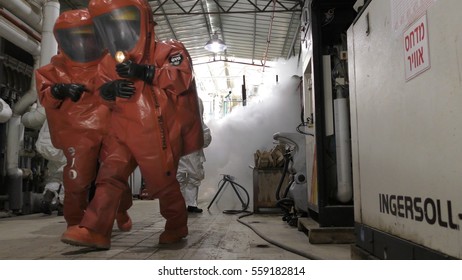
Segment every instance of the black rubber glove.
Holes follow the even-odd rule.
[[[115,81],[111,81],[104,84],[100,87],[100,94],[103,99],[110,101],[115,101],[116,97],[126,98],[127,99],[131,97],[135,92],[135,90],[134,83],[130,81],[126,80],[113,80]]]
[[[66,98],[70,98],[73,102],[77,102],[80,98],[83,92],[87,90],[84,85],[80,84],[76,84],[72,83],[68,84],[64,84],[60,83],[62,84],[54,84],[51,89],[51,92],[54,98],[61,100],[63,100]]]
[[[152,85],[152,81],[154,76],[155,71],[155,67],[153,65],[149,65],[139,64],[135,63],[130,60],[127,61],[122,63],[117,64],[116,66],[116,70],[119,76],[123,78],[133,78],[142,80]]]

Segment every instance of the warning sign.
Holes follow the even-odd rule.
[[[429,48],[427,16],[425,15],[412,24],[409,28],[404,31],[403,38],[404,53],[405,67],[405,77],[407,81],[415,77],[430,68],[430,61]]]

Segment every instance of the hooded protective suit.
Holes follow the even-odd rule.
[[[51,214],[54,209],[58,210],[58,215],[63,215],[64,194],[63,175],[63,170],[67,163],[67,160],[62,150],[56,148],[52,143],[48,123],[46,119],[39,132],[38,138],[35,144],[35,147],[38,153],[44,157],[47,161],[47,171],[45,177],[45,183],[41,204],[41,212],[47,214]]]
[[[191,153],[180,158],[178,170],[176,176],[180,184],[182,193],[184,197],[189,212],[195,212],[199,213],[203,211],[197,207],[198,189],[205,176],[203,164],[206,160],[203,149]],[[199,105],[204,137],[204,149],[210,145],[212,138],[210,130],[207,125],[203,121],[203,105],[201,100],[199,98]]]
[[[52,58],[50,64],[43,66],[36,71],[36,81],[38,96],[41,104],[45,107],[52,143],[57,149],[62,149],[67,159],[67,164],[64,168],[64,174],[63,178],[65,189],[64,214],[68,227],[79,224],[83,216],[88,202],[88,189],[97,172],[98,156],[104,162],[105,154],[100,155],[101,142],[107,133],[110,117],[110,110],[101,104],[101,98],[95,92],[94,80],[98,64],[105,53],[104,48],[97,38],[90,15],[87,10],[72,10],[61,13],[54,26],[54,34],[57,39],[60,53]],[[132,204],[131,195],[127,186],[127,191],[118,211],[126,211]],[[128,175],[124,183],[127,184]]]
[[[156,42],[154,34],[154,24],[151,8],[146,0],[91,0],[88,7],[102,40],[110,53],[102,61],[98,69],[101,80],[100,93],[112,109],[110,138],[105,146],[106,152],[113,155],[113,161],[105,161],[98,176],[95,197],[89,207],[81,225],[99,233],[109,235],[111,228],[98,218],[102,209],[115,208],[117,195],[121,193],[113,190],[122,188],[117,166],[121,164],[120,160],[131,155],[136,159],[147,186],[146,190],[153,198],[159,198],[160,212],[166,219],[165,231],[160,236],[159,243],[169,243],[177,241],[187,235],[187,215],[183,198],[175,176],[180,156],[200,149],[203,145],[203,137],[196,93],[190,89],[193,85],[192,65],[187,52],[181,43]],[[136,88],[128,99],[123,89],[128,85],[120,78],[129,79],[132,83],[127,86]],[[129,60],[118,64],[114,58],[117,51],[123,51]]]

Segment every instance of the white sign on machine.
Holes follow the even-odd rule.
[[[405,76],[406,82],[413,78],[430,68],[429,42],[428,37],[428,29],[427,18],[426,14],[417,20],[408,28],[404,32],[403,37]]]
[[[391,22],[392,29],[394,33],[398,38],[406,27],[418,18],[425,14],[426,12],[437,0],[391,0],[391,16],[392,24]]]

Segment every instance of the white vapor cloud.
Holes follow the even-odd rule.
[[[248,101],[247,106],[234,108],[232,112],[218,120],[212,120],[207,123],[212,133],[212,142],[205,150],[206,161],[204,165],[205,169],[205,178],[199,191],[199,202],[209,203],[218,190],[218,184],[224,174],[232,175],[238,183],[245,187],[250,196],[250,206],[248,210],[252,210],[253,191],[252,170],[248,165],[254,165],[254,154],[257,149],[264,150],[269,150],[274,147],[273,134],[277,132],[296,132],[296,127],[301,121],[300,101],[299,90],[301,72],[297,63],[297,58],[276,61],[275,66],[267,71],[272,71],[270,81],[264,81],[264,87],[260,87],[258,94]],[[229,185],[215,201],[219,209],[241,209],[241,203]],[[275,75],[278,75],[279,84],[275,84]]]

